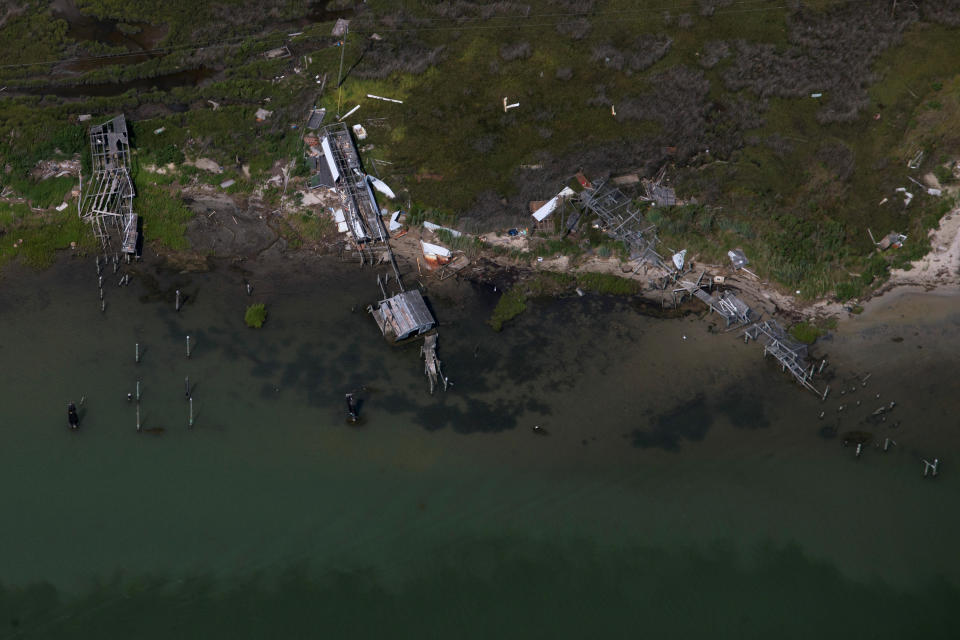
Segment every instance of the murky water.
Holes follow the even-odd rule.
[[[708,333],[709,319],[656,320],[639,315],[629,304],[594,296],[539,303],[499,335],[482,324],[496,300],[494,292],[462,283],[456,291],[428,292],[441,325],[439,354],[454,387],[430,397],[416,345],[388,347],[363,309],[377,294],[372,272],[331,260],[285,262],[253,271],[254,296],[245,296],[242,271],[222,266],[207,274],[163,273],[120,290],[107,275],[107,313],[100,313],[93,259],[67,260],[40,275],[10,267],[0,282],[0,425],[0,579],[0,637],[153,637],[255,637],[325,633],[472,637],[621,636],[645,631],[670,636],[889,637],[949,631],[960,573],[957,459],[960,453],[955,354],[960,352],[960,315],[954,298],[908,298],[849,322],[818,350],[837,366],[826,403],[800,390],[759,352],[730,334]],[[263,330],[246,329],[242,312],[251,301],[265,301],[271,314]],[[860,461],[839,440],[854,430],[874,436]],[[360,427],[346,425],[343,393],[356,391],[362,402]],[[66,429],[65,405],[85,396],[78,434]],[[125,399],[141,379],[143,432],[137,433],[135,405]],[[886,423],[867,421],[876,404],[897,402]],[[921,458],[942,459],[937,479],[923,479]],[[195,425],[189,429],[184,379],[193,384]],[[173,308],[176,287],[190,297],[179,314]],[[899,443],[886,455],[874,446],[889,437]]]

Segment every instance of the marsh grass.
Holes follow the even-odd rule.
[[[251,328],[262,328],[268,315],[264,303],[256,303],[247,307],[244,320],[246,325]]]

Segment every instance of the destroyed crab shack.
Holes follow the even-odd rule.
[[[379,302],[377,307],[370,307],[370,311],[386,339],[398,342],[415,334],[422,334],[434,327],[435,321],[425,302],[421,293],[417,290],[408,290]]]

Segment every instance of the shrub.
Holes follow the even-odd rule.
[[[526,296],[520,288],[514,287],[502,295],[495,308],[488,323],[497,332],[501,331],[504,323],[514,318],[522,313],[526,310]]]
[[[248,327],[261,329],[267,317],[267,311],[264,303],[257,303],[247,307],[245,314],[245,322]]]
[[[598,293],[603,294],[627,296],[637,294],[640,288],[639,282],[629,279],[610,274],[602,273],[589,272],[583,273],[577,275],[577,284],[583,288]]]
[[[800,322],[795,324],[790,328],[789,332],[792,337],[798,341],[805,344],[812,344],[824,333],[816,326],[807,322]]]

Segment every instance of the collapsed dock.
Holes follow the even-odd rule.
[[[750,320],[752,311],[749,306],[730,291],[725,291],[718,294],[705,292],[701,285],[705,272],[703,272],[695,283],[683,279],[678,283],[680,287],[673,291],[692,295],[706,304],[711,312],[716,312],[725,319],[727,328],[735,324],[747,324]]]
[[[761,343],[764,347],[764,356],[773,355],[781,365],[783,371],[789,371],[802,386],[825,399],[829,387],[823,392],[819,391],[811,382],[815,368],[812,364],[807,370],[808,346],[798,342],[789,337],[784,329],[774,320],[770,319],[760,323],[756,323],[744,330],[743,335],[746,344],[752,339]]]

